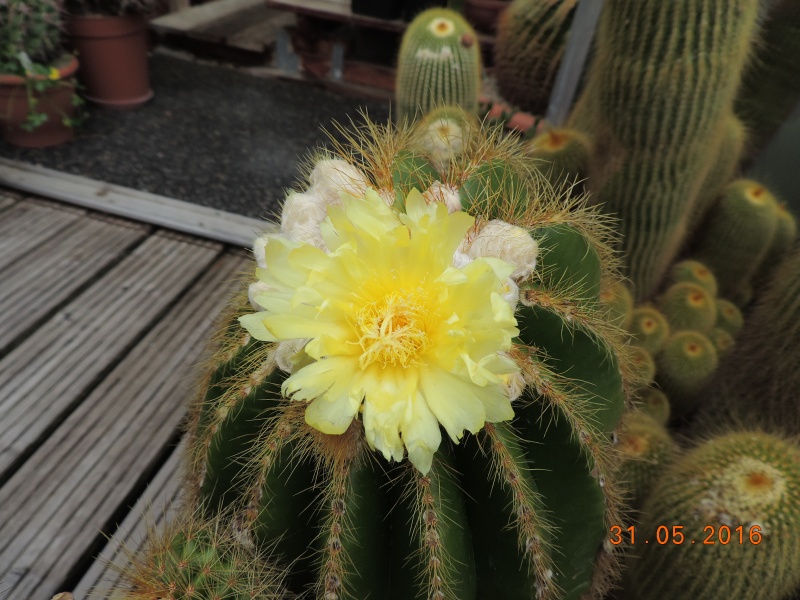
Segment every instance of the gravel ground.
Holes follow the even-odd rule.
[[[386,121],[389,114],[388,104],[337,95],[306,83],[255,77],[226,68],[201,64],[158,54],[151,58],[151,81],[156,97],[136,111],[122,112],[90,107],[90,116],[75,141],[60,147],[42,150],[19,149],[0,141],[0,155],[69,173],[258,218],[273,217],[286,188],[296,184],[299,163],[308,151],[324,143],[327,138],[321,127],[330,129],[333,122],[348,123],[351,118],[358,119],[358,109],[366,109],[373,119]]]

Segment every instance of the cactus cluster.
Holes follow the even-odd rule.
[[[495,74],[498,89],[504,98],[525,111],[535,114],[543,114],[546,110],[569,30],[577,0],[513,0],[503,13],[499,21],[494,52]]]
[[[481,54],[477,34],[459,13],[445,8],[433,8],[422,12],[410,23],[402,39],[397,62],[395,111],[398,122],[411,121],[438,107],[454,105],[469,113],[477,114],[482,72]]]

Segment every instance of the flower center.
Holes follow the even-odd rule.
[[[419,294],[404,294],[393,292],[380,300],[368,303],[359,310],[356,320],[356,330],[360,336],[359,343],[363,351],[358,363],[362,369],[378,361],[384,367],[389,365],[404,367],[420,363],[419,358],[428,345],[429,341],[426,329],[426,309],[419,301]]]

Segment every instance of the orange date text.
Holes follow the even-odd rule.
[[[706,525],[703,529],[703,535],[698,539],[691,539],[686,537],[683,525],[660,525],[653,531],[643,532],[637,531],[635,524],[623,529],[620,525],[615,525],[610,528],[610,535],[609,542],[613,545],[627,544],[632,545],[654,543],[660,545],[665,545],[669,544],[680,545],[684,543],[706,545],[750,544],[755,545],[760,544],[763,538],[761,526],[757,525],[730,527],[726,525]]]

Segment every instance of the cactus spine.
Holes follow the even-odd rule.
[[[562,54],[577,0],[514,0],[505,10],[499,21],[494,55],[496,79],[499,91],[506,100],[533,114],[543,114],[546,109],[552,87]]]
[[[455,105],[470,113],[477,113],[481,79],[481,60],[477,34],[461,15],[451,10],[433,8],[420,13],[410,24],[403,37],[398,57],[396,91],[396,110],[398,121],[411,120],[437,107]]]
[[[788,597],[800,582],[800,538],[796,535],[800,520],[800,449],[793,443],[761,432],[739,432],[713,438],[683,456],[661,474],[642,511],[643,519],[636,529],[635,554],[631,554],[626,575],[628,597],[643,600],[670,598],[701,598],[708,600],[735,598],[743,600],[778,600]],[[656,530],[661,526],[667,527],[669,542],[663,545],[655,543]],[[673,525],[681,526],[682,540],[677,537]]]
[[[682,0],[666,3],[627,0],[610,3],[602,13],[596,40],[596,52],[584,93],[571,120],[593,139],[594,147],[588,182],[596,200],[621,219],[624,252],[638,301],[651,297],[683,244],[695,200],[712,165],[709,159],[719,147],[720,122],[730,111],[756,26],[758,10],[757,0]],[[703,68],[699,68],[698,55],[703,57]],[[702,25],[713,22],[713,28]]]
[[[369,407],[341,433],[324,433],[310,424],[326,406],[280,397],[303,370],[321,363],[312,359],[313,342],[282,341],[275,345],[242,335],[236,319],[238,315],[258,332],[244,297],[231,309],[203,389],[192,409],[188,475],[190,503],[202,506],[208,516],[233,514],[232,522],[261,548],[270,548],[287,569],[290,590],[319,598],[501,598],[526,600],[533,597],[574,599],[604,592],[613,562],[603,548],[608,523],[619,522],[619,494],[614,475],[616,460],[612,436],[625,406],[626,379],[635,373],[621,344],[618,329],[607,321],[599,301],[600,284],[617,280],[606,219],[574,199],[567,203],[529,168],[521,142],[478,130],[428,189],[413,191],[414,183],[396,176],[397,156],[411,156],[433,168],[433,161],[415,143],[417,133],[369,124],[333,161],[317,159],[310,178],[313,185],[286,202],[312,201],[347,185],[362,189],[353,197],[333,198],[319,237],[297,227],[283,228],[318,243],[336,243],[340,218],[366,203],[388,219],[394,210],[409,210],[398,218],[414,220],[414,211],[434,211],[442,218],[444,202],[454,219],[471,218],[458,211],[463,188],[488,161],[515,181],[514,186],[474,187],[468,204],[478,218],[453,259],[477,266],[486,255],[509,261],[521,272],[505,283],[504,294],[519,294],[516,316],[518,339],[507,355],[522,371],[504,381],[511,399],[514,419],[492,417],[474,432],[444,439],[424,472],[401,454],[390,463],[370,447]],[[270,262],[257,277],[289,278],[310,302],[314,280]],[[301,239],[270,236],[256,253],[259,261],[275,261]],[[470,391],[452,377],[453,393],[470,405]],[[418,347],[414,344],[377,346],[378,352],[406,352]],[[323,261],[324,250],[306,245],[293,250]],[[254,303],[269,302],[271,292],[263,287],[250,294]],[[379,257],[388,250],[379,245],[369,255]],[[382,225],[370,215],[368,232]],[[339,375],[337,385],[348,385],[352,378]],[[305,212],[292,209],[283,214],[304,217]],[[454,271],[448,271],[448,281],[459,282]],[[475,300],[454,294],[453,302]],[[322,171],[337,180],[326,184]],[[357,314],[371,315],[372,305]],[[284,318],[274,328],[291,324]]]

